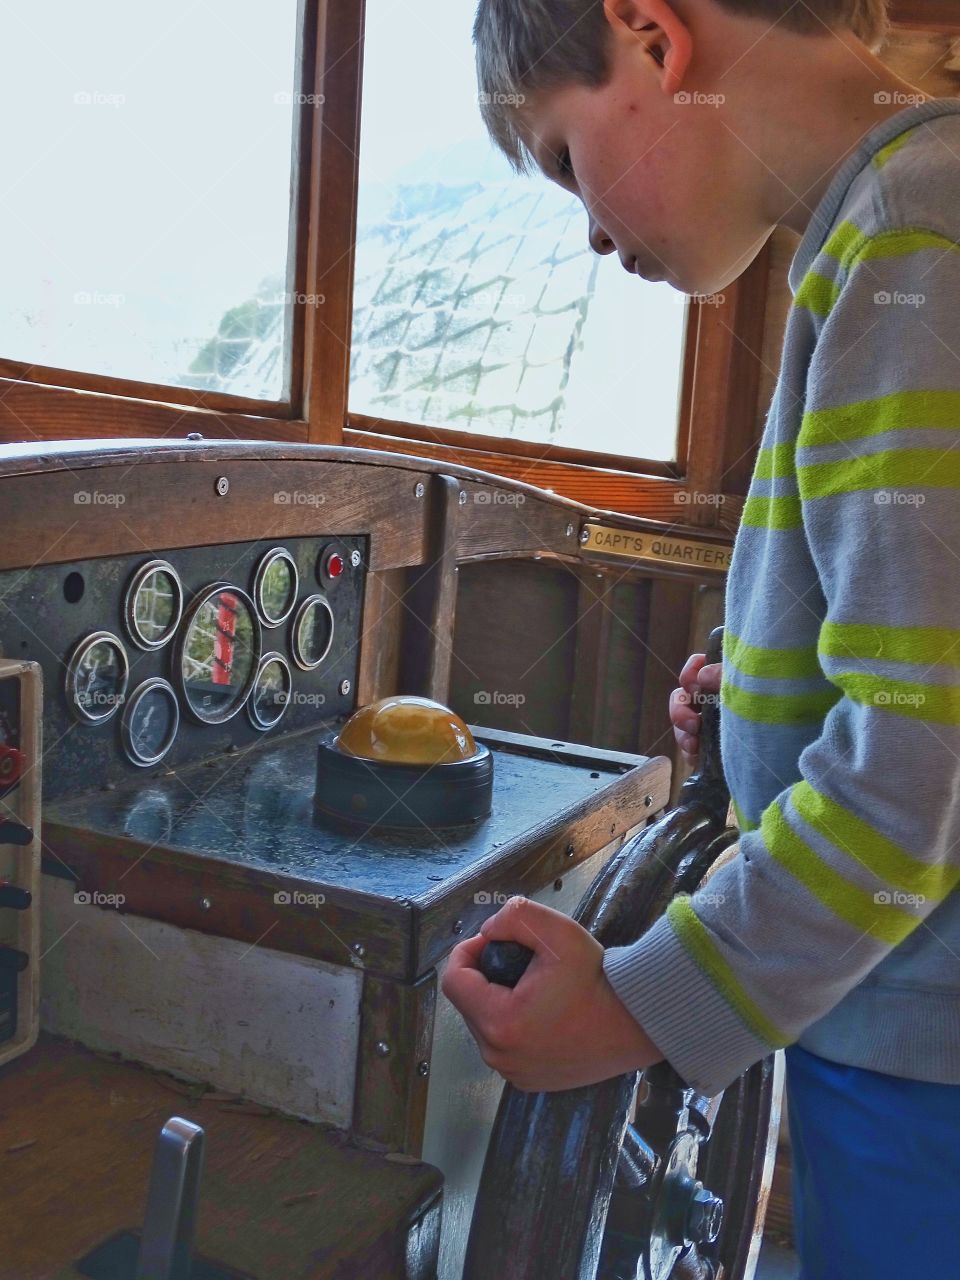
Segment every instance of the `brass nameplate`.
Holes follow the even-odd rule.
[[[587,524],[583,526],[588,536],[581,544],[582,551],[643,561],[724,572],[729,570],[733,550],[732,546],[668,534],[655,534],[596,524]]]

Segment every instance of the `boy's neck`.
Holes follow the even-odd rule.
[[[764,224],[785,226],[802,235],[837,171],[872,129],[929,95],[901,79],[851,36],[839,33],[816,41],[818,54],[808,61],[782,55],[797,51],[796,38],[771,39],[770,58],[748,58],[734,71],[740,91],[732,99],[746,104],[742,117],[738,119],[735,105],[725,120],[756,158]],[[763,113],[755,111],[758,99],[766,103]]]

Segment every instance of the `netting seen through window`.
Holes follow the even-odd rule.
[[[414,4],[369,0],[366,7],[359,210],[350,391],[350,411],[382,419],[660,460],[675,458],[686,299],[666,284],[653,284],[625,273],[617,256],[600,257],[587,244],[588,222],[582,203],[541,176],[518,177],[489,142],[478,109],[471,28],[473,0],[419,0]]]

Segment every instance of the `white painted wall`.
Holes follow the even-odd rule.
[[[193,1080],[199,1080],[307,1119],[347,1127],[352,1116],[363,972],[161,923],[106,907],[76,903],[72,881],[43,876],[41,986],[41,1025],[47,1030]]]

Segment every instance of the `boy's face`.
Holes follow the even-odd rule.
[[[574,85],[528,97],[516,116],[518,128],[545,175],[580,197],[588,213],[590,245],[599,253],[617,252],[624,267],[650,280],[664,280],[685,293],[713,294],[726,287],[746,269],[771,231],[744,194],[753,191],[757,176],[747,169],[749,151],[737,143],[722,121],[722,104],[677,100],[663,89],[663,68],[643,41],[616,33],[611,43],[611,78],[600,89]]]

